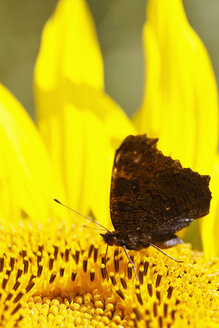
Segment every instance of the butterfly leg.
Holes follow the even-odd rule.
[[[105,255],[104,262],[106,263],[104,263],[106,267],[107,258],[108,248],[109,245],[107,244]]]
[[[154,244],[150,243],[150,247],[151,246],[155,248],[161,252],[163,254],[175,261],[179,263],[184,263],[184,261],[181,261],[174,258],[169,255],[163,251],[157,246]]]
[[[124,250],[127,257],[132,265],[135,275],[137,282],[138,280],[138,278],[136,270],[135,265],[130,257],[128,253],[125,245],[122,246]]]

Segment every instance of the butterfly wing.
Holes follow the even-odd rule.
[[[188,168],[182,168],[180,162],[162,154],[156,147],[158,139],[150,139],[143,135],[136,136],[128,136],[123,142],[116,152],[114,162],[111,185],[110,204],[111,217],[114,228],[124,240],[130,240],[134,244],[150,243],[163,242],[173,237],[174,233],[189,225],[195,219],[208,214],[211,196],[208,186],[210,177],[205,175],[200,175]]]

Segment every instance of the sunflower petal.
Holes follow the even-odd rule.
[[[57,174],[63,182],[67,195],[68,203],[75,209],[85,214],[91,211],[100,220],[105,220],[109,215],[109,193],[112,162],[115,148],[123,138],[135,131],[131,123],[119,107],[101,90],[103,83],[102,61],[91,17],[84,1],[80,0],[71,1],[60,0],[54,17],[44,27],[41,49],[37,60],[35,72],[35,92],[37,108],[38,125],[51,156],[53,166]],[[53,52],[58,53],[54,61]],[[47,50],[51,43],[52,50]]]
[[[142,108],[135,118],[136,125],[139,131],[145,131],[151,136],[160,137],[160,148],[165,152],[180,160],[184,166],[189,166],[203,173],[209,173],[213,168],[215,155],[217,148],[218,122],[218,97],[214,74],[207,53],[201,41],[189,25],[185,15],[181,0],[169,1],[150,0],[147,9],[147,20],[144,30],[144,38],[146,51],[147,71],[144,102]]]
[[[108,224],[109,214],[109,193],[112,165],[115,149],[119,144],[123,138],[130,134],[134,134],[135,130],[129,120],[117,105],[104,93],[87,86],[78,86],[72,85],[70,81],[62,87],[62,97],[59,103],[42,94],[43,98],[42,105],[45,110],[44,118],[39,123],[40,128],[45,138],[51,157],[54,168],[57,174],[63,181],[67,196],[67,201],[74,209],[78,210],[82,213],[89,213],[91,210],[95,216],[104,224]],[[46,108],[47,104],[56,111],[54,113],[46,112]]]
[[[34,220],[41,221],[47,220],[51,213],[50,203],[52,205],[52,185],[51,170],[47,153],[42,141],[34,125],[19,102],[14,98],[7,89],[0,85],[0,127],[1,149],[0,174],[0,193],[1,213],[4,220],[11,222],[28,216]]]
[[[61,0],[58,3],[55,13],[49,20],[45,26],[43,31],[40,51],[36,65],[35,78],[36,85],[45,90],[49,90],[59,84],[60,79],[68,79],[77,84],[85,83],[99,89],[103,89],[103,65],[94,25],[90,12],[84,0]]]
[[[219,155],[216,156],[215,163],[214,170],[213,170],[210,184],[210,188],[212,193],[212,198],[211,203],[210,214],[202,220],[201,229],[201,233],[203,245],[203,248],[205,252],[205,256],[208,258],[215,256],[219,256],[219,245],[218,241],[219,221],[218,219],[219,215]]]

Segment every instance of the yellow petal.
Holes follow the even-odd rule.
[[[115,149],[119,144],[123,138],[130,134],[134,134],[135,130],[129,120],[117,105],[106,95],[102,92],[87,86],[76,86],[66,82],[59,89],[48,97],[48,93],[40,92],[40,98],[41,111],[44,115],[39,122],[39,128],[43,135],[52,159],[53,166],[57,174],[63,181],[67,196],[68,203],[75,209],[85,214],[91,212],[106,226],[109,222],[109,196],[112,165]],[[56,101],[56,94],[60,93],[61,97]],[[47,111],[46,108],[52,108],[55,112]]]
[[[151,136],[160,137],[159,147],[167,154],[171,154],[174,158],[180,159],[184,166],[189,166],[201,173],[208,173],[212,171],[214,158],[217,148],[218,120],[218,98],[215,80],[211,65],[206,51],[201,41],[189,25],[185,15],[181,0],[150,0],[147,9],[147,19],[144,30],[144,37],[146,52],[147,71],[144,102],[141,110],[136,116],[135,121],[140,132],[146,132]]]
[[[102,59],[92,18],[88,8],[84,0],[60,0],[54,14],[46,24],[43,31],[40,52],[36,63],[35,80],[36,84],[45,90],[49,90],[59,84],[60,80],[66,78],[77,84],[85,83],[99,89],[103,89],[103,68]]]
[[[215,161],[214,171],[213,169],[210,185],[210,188],[212,193],[212,197],[210,210],[210,214],[202,220],[201,221],[201,233],[204,251],[207,258],[209,258],[215,256],[219,256],[219,245],[218,240],[219,222],[218,217],[219,219],[219,155],[217,155]]]
[[[135,133],[133,126],[118,106],[102,92],[103,82],[103,73],[101,57],[92,19],[84,0],[60,0],[55,13],[46,25],[43,32],[41,48],[36,64],[35,75],[35,92],[38,122],[39,129],[48,148],[56,174],[63,182],[66,191],[68,203],[75,209],[85,214],[91,211],[100,220],[107,225],[109,216],[109,192],[112,162],[115,148],[128,134]]]
[[[11,222],[20,218],[28,216],[33,219],[42,222],[47,219],[51,215],[52,195],[52,183],[51,170],[47,154],[41,139],[37,131],[32,122],[19,102],[0,84],[0,134],[1,142],[0,179],[0,192],[1,214],[4,220]]]

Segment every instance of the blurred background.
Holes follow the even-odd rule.
[[[139,107],[141,103],[144,78],[142,40],[142,29],[145,17],[146,0],[140,0],[136,1],[130,0],[87,0],[95,20],[100,43],[104,60],[105,76],[105,84],[106,92],[119,103],[124,110],[130,115]],[[33,70],[36,57],[39,49],[41,33],[43,26],[55,7],[57,0],[39,0],[35,1],[25,0],[1,0],[0,13],[0,80],[21,102],[34,120],[34,104],[32,88]],[[219,14],[219,0],[183,0],[188,19],[193,27],[206,45],[212,61],[217,80],[219,83],[219,22],[218,18]]]

